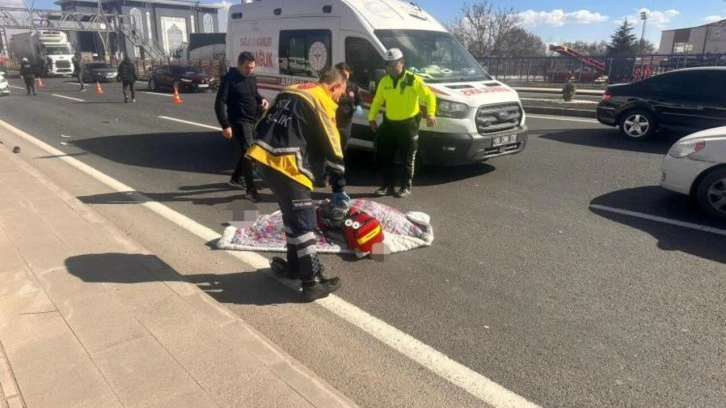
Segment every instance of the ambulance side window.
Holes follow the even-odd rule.
[[[345,43],[345,61],[353,70],[352,80],[364,89],[372,90],[380,79],[385,73],[383,59],[367,39],[354,37],[347,37]]]
[[[279,66],[280,74],[285,75],[300,76],[318,78],[320,70],[331,66],[331,32],[328,30],[284,30],[280,32],[279,55]]]

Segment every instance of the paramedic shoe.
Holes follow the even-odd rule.
[[[404,198],[409,196],[410,194],[411,196],[411,191],[410,186],[402,186],[401,189],[394,195],[398,198]]]
[[[383,186],[382,186],[373,193],[377,196],[379,196],[394,195],[395,191],[393,187]]]
[[[340,278],[336,277],[328,279],[319,274],[311,281],[302,282],[302,290],[303,296],[307,301],[311,302],[318,299],[326,297],[331,293],[335,291],[341,287],[341,283]]]
[[[246,199],[254,203],[260,202],[261,198],[257,190],[255,189],[248,189],[245,194],[245,199]]]
[[[270,266],[273,271],[278,274],[286,276],[288,279],[292,279],[294,280],[299,279],[298,271],[290,269],[289,264],[286,259],[279,257],[273,257],[270,261]]]
[[[230,179],[227,184],[232,187],[233,187],[246,190],[246,186],[244,182],[237,181],[232,179]]]

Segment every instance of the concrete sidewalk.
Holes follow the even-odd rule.
[[[187,282],[174,270],[13,153],[8,145],[0,146],[0,408],[165,407],[336,407],[355,405],[193,284]]]

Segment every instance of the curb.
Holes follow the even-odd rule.
[[[583,118],[596,119],[596,115],[595,111],[591,110],[566,109],[562,108],[540,107],[534,107],[522,106],[527,114],[540,114],[560,116],[566,116]]]
[[[22,396],[15,380],[13,372],[2,345],[0,343],[0,408],[25,408],[26,406]]]

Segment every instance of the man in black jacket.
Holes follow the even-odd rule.
[[[347,87],[343,95],[338,102],[338,108],[336,115],[337,127],[339,131],[341,139],[341,145],[344,152],[351,135],[353,115],[362,115],[363,111],[361,105],[362,102],[359,87],[349,79],[353,71],[346,63],[342,62],[334,66],[343,73],[347,81]]]
[[[36,82],[35,72],[33,67],[30,63],[27,58],[22,58],[20,69],[20,75],[26,85],[27,95],[31,94],[36,95],[36,89],[35,80]]]
[[[236,69],[232,69],[222,78],[215,102],[215,112],[225,138],[229,139],[233,137],[240,143],[242,151],[229,183],[231,186],[241,188],[246,190],[245,198],[253,202],[259,201],[259,194],[254,184],[254,163],[245,157],[245,153],[250,147],[254,140],[254,129],[261,112],[266,111],[269,106],[268,101],[259,94],[256,79],[253,75],[255,67],[255,57],[249,52],[241,52],[238,58],[238,65]]]
[[[118,68],[118,76],[122,82],[122,87],[124,98],[124,103],[128,103],[127,88],[131,89],[130,90],[132,103],[135,103],[135,92],[134,85],[136,80],[138,79],[135,67],[131,62],[129,57],[125,56]]]
[[[245,155],[260,164],[260,173],[275,194],[281,211],[287,240],[287,259],[286,264],[288,275],[298,277],[302,282],[303,297],[309,301],[325,297],[341,286],[339,277],[328,279],[323,276],[323,267],[317,255],[315,246],[316,210],[311,198],[315,177],[312,169],[323,163],[327,166],[333,192],[332,203],[338,205],[345,205],[351,199],[345,192],[343,154],[340,144],[340,139],[334,120],[338,100],[346,88],[346,82],[341,72],[334,68],[326,68],[321,71],[319,81],[290,86],[282,90],[268,113],[257,126],[257,139]]]

